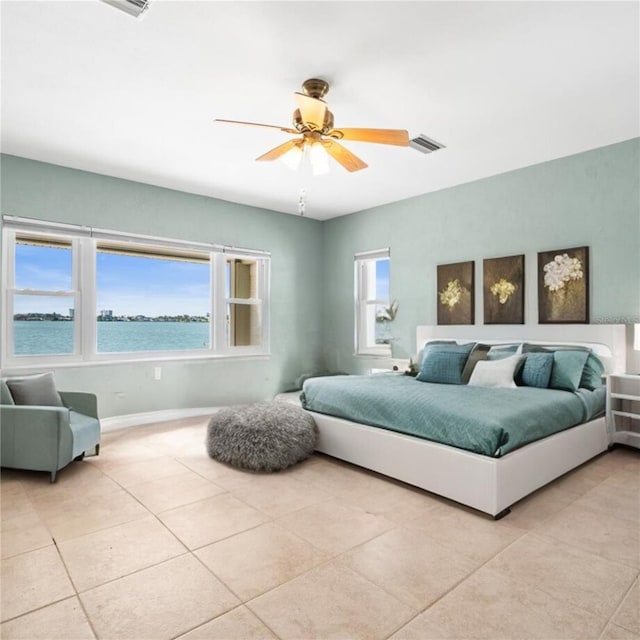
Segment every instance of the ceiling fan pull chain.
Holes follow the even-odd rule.
[[[299,215],[303,217],[305,213],[306,201],[306,190],[303,188],[301,188],[299,194],[298,211]]]

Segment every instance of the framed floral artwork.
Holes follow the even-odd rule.
[[[483,260],[483,286],[484,324],[524,324],[524,254],[506,257],[487,259]]]
[[[438,325],[474,324],[475,319],[474,312],[474,261],[437,265],[437,321]]]
[[[538,303],[539,323],[589,323],[589,247],[578,247],[569,249],[542,252],[538,253]]]

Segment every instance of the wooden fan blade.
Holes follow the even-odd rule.
[[[406,130],[379,129],[359,128],[341,128],[329,131],[326,135],[330,137],[342,140],[366,142],[402,146],[409,146],[409,136]]]
[[[323,141],[323,145],[327,152],[349,172],[354,172],[366,168],[369,166],[343,146],[334,141]]]
[[[319,99],[311,97],[301,93],[295,92],[294,96],[300,112],[303,123],[309,125],[314,129],[321,130],[323,126],[325,114],[327,107],[326,103]]]
[[[294,139],[286,142],[274,148],[257,158],[255,159],[258,161],[271,161],[275,160],[279,158],[292,149],[297,146],[301,146],[304,142],[300,139]]]
[[[219,122],[227,124],[233,124],[246,125],[256,127],[272,129],[276,129],[288,133],[295,134],[299,133],[294,129],[290,128],[264,124],[258,123],[239,121],[220,119],[214,119],[214,122]]]

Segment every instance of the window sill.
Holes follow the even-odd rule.
[[[367,359],[392,359],[392,355],[390,351],[389,352],[367,353],[352,353],[353,357]]]
[[[40,372],[43,368],[58,369],[70,369],[77,368],[145,364],[152,363],[156,364],[163,363],[195,363],[211,361],[232,360],[266,360],[272,357],[270,353],[240,353],[236,354],[217,354],[170,356],[162,355],[139,358],[126,357],[123,353],[123,358],[117,358],[89,360],[67,361],[44,360],[39,362],[33,361],[29,363],[4,363],[0,373],[5,376],[9,374],[19,373]]]

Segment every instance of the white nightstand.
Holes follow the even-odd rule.
[[[628,374],[612,374],[607,377],[606,413],[607,427],[612,443],[619,443],[640,448],[640,375]]]
[[[409,366],[409,361],[402,359],[393,359],[389,360],[376,362],[369,370],[369,374],[386,373],[403,373]]]

